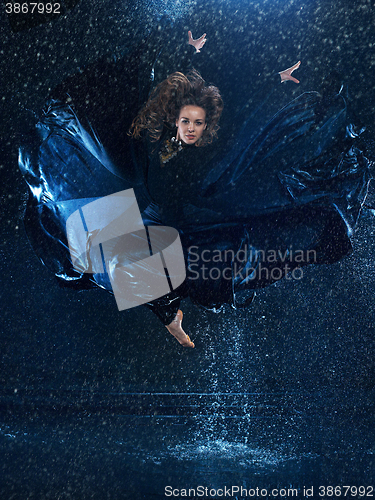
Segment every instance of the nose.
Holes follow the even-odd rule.
[[[189,123],[188,127],[188,131],[191,132],[195,131],[194,130],[194,125],[193,123]]]

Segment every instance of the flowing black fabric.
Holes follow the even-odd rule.
[[[268,94],[256,111],[243,108],[235,139],[225,142],[225,137],[207,147],[184,147],[165,165],[160,163],[159,150],[172,133],[167,130],[160,143],[132,142],[126,132],[150,84],[147,74],[153,69],[154,54],[142,66],[138,56],[116,63],[105,63],[107,73],[90,68],[87,74],[96,74],[95,79],[80,75],[74,83],[76,100],[73,91],[62,102],[62,95],[70,86],[63,85],[45,107],[36,126],[25,136],[20,152],[20,167],[30,188],[30,198],[24,221],[31,244],[40,258],[62,282],[75,287],[99,286],[111,291],[107,273],[90,275],[74,270],[68,248],[65,223],[71,213],[93,200],[129,188],[134,189],[145,225],[159,224],[175,227],[180,233],[186,260],[187,278],[183,286],[148,305],[166,325],[173,319],[182,298],[189,296],[194,303],[215,311],[226,303],[236,306],[236,284],[251,290],[269,285],[293,270],[307,264],[335,262],[351,251],[350,238],[366,196],[370,178],[369,162],[356,144],[361,131],[349,119],[345,98],[340,94],[321,95],[315,92],[304,93],[269,117]],[[100,92],[108,83],[110,78],[111,90],[106,96]],[[239,252],[246,249],[245,261]],[[313,251],[314,259],[309,259],[309,251]],[[82,94],[86,103],[82,109]]]

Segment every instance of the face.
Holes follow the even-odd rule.
[[[183,141],[185,144],[190,145],[196,144],[198,140],[202,137],[203,132],[207,126],[205,119],[206,119],[206,113],[204,109],[198,106],[192,105],[188,105],[181,108],[178,120],[176,120],[177,132],[177,139]]]

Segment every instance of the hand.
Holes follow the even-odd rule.
[[[299,80],[298,80],[292,76],[291,76],[293,72],[294,71],[300,67],[301,61],[298,61],[296,64],[289,68],[283,71],[279,72],[279,74],[281,78],[281,83],[282,83],[288,80],[292,81],[298,84],[299,82],[300,84]]]
[[[202,35],[199,39],[194,40],[192,36],[192,32],[190,31],[188,31],[189,40],[189,44],[194,46],[196,50],[196,53],[199,53],[201,48],[203,47],[206,42],[206,33]]]

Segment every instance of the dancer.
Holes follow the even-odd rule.
[[[179,232],[186,258],[187,278],[181,286],[169,294],[147,304],[182,346],[195,347],[182,328],[181,299],[190,297],[192,302],[213,311],[219,311],[225,303],[241,308],[251,303],[255,290],[275,282],[294,270],[308,264],[335,262],[351,251],[350,237],[365,198],[369,176],[368,161],[354,144],[360,132],[348,120],[345,101],[338,91],[322,96],[315,92],[304,93],[270,117],[267,111],[267,96],[255,112],[244,105],[236,117],[235,138],[217,137],[223,99],[217,87],[206,83],[199,73],[194,70],[187,73],[177,72],[171,74],[154,89],[132,123],[130,152],[125,153],[132,162],[127,171],[119,169],[99,140],[87,133],[70,105],[54,100],[48,104],[33,136],[21,146],[20,166],[32,191],[25,219],[29,237],[38,254],[60,279],[74,287],[99,286],[110,290],[109,280],[103,275],[88,275],[74,270],[67,250],[65,224],[68,215],[91,199],[133,187],[146,225],[165,225],[175,227]],[[291,74],[301,66],[297,63],[279,74],[281,83],[299,81]],[[195,41],[189,31],[189,42],[198,54],[206,42],[205,34]]]

